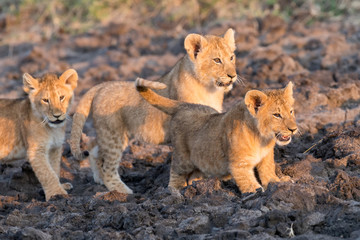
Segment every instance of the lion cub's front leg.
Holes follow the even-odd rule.
[[[40,182],[45,193],[46,201],[48,201],[52,196],[60,194],[64,195],[68,194],[61,185],[58,176],[48,160],[47,151],[46,147],[40,144],[33,144],[35,143],[29,145],[28,151],[28,155],[29,161],[39,181]],[[54,161],[53,163],[56,169],[56,171],[60,171],[60,160],[59,158],[59,162]],[[59,167],[56,167],[57,163]]]
[[[52,168],[60,180],[61,159],[62,155],[62,146],[50,149],[49,154],[49,161]],[[61,184],[64,189],[66,190],[70,190],[73,188],[72,184],[68,182],[69,183],[65,183]]]
[[[238,187],[242,193],[252,192],[256,192],[256,188],[257,189],[262,187],[258,182],[255,176],[254,171],[254,167],[252,163],[252,159],[249,159],[245,157],[241,158],[239,158],[230,162],[230,171]]]
[[[258,171],[259,175],[262,185],[263,185],[265,189],[270,182],[290,181],[291,181],[291,178],[287,176],[283,177],[280,179],[276,174],[275,169],[275,165],[273,149],[272,149],[269,154],[265,156],[262,160],[256,167]]]

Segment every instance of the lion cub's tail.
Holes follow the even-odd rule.
[[[83,127],[88,116],[90,112],[92,103],[95,95],[102,86],[102,84],[98,84],[100,85],[95,86],[88,91],[81,99],[76,109],[76,111],[73,116],[72,128],[71,130],[70,145],[71,151],[76,160],[81,160],[89,155],[89,152],[87,151],[82,152],[80,148],[80,142],[81,140]]]
[[[136,89],[143,98],[152,105],[165,113],[170,115],[174,114],[177,110],[177,108],[181,103],[181,102],[164,97],[160,95],[159,95],[150,89],[163,89],[167,87],[165,84],[159,82],[155,82],[147,80],[141,78],[137,78],[135,82]]]

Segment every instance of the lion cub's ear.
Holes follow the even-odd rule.
[[[194,61],[196,58],[198,54],[207,44],[208,43],[206,39],[202,36],[198,34],[190,34],[185,38],[184,45],[184,46],[188,54],[192,61]]]
[[[235,36],[235,33],[233,29],[231,28],[229,28],[224,35],[224,38],[227,44],[230,48],[232,52],[234,52],[236,48],[234,34]]]
[[[66,84],[71,86],[72,90],[74,90],[77,86],[78,76],[77,72],[73,69],[69,69],[67,70],[58,78]]]
[[[295,103],[294,102],[293,93],[293,83],[290,81],[284,89],[284,96],[290,103],[291,104]]]
[[[32,77],[30,74],[26,73],[24,73],[23,78],[23,90],[27,93],[28,93],[33,90],[35,90],[38,86],[38,81],[37,79]]]
[[[262,107],[267,99],[267,95],[260,91],[256,90],[251,90],[246,93],[244,101],[250,113],[254,116],[255,116],[259,109],[260,108]]]

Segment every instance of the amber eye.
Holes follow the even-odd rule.
[[[49,100],[47,98],[43,98],[42,101],[45,103],[49,103]]]
[[[292,110],[290,110],[290,114],[293,115],[294,113],[294,111]]]
[[[66,96],[61,95],[63,96],[60,96],[60,101],[63,101],[65,97]]]
[[[234,58],[234,55],[233,54],[230,58],[231,62]]]
[[[222,63],[221,59],[219,58],[215,58],[213,59],[215,63],[220,64]]]
[[[273,114],[273,116],[277,118],[282,118],[282,116],[278,113]]]

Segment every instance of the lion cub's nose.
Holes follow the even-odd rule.
[[[231,79],[236,77],[236,75],[227,74],[228,77],[231,78]]]
[[[55,113],[54,112],[53,117],[58,118],[61,116],[61,113]]]
[[[288,130],[289,130],[293,133],[298,129],[296,128],[288,128]]]

